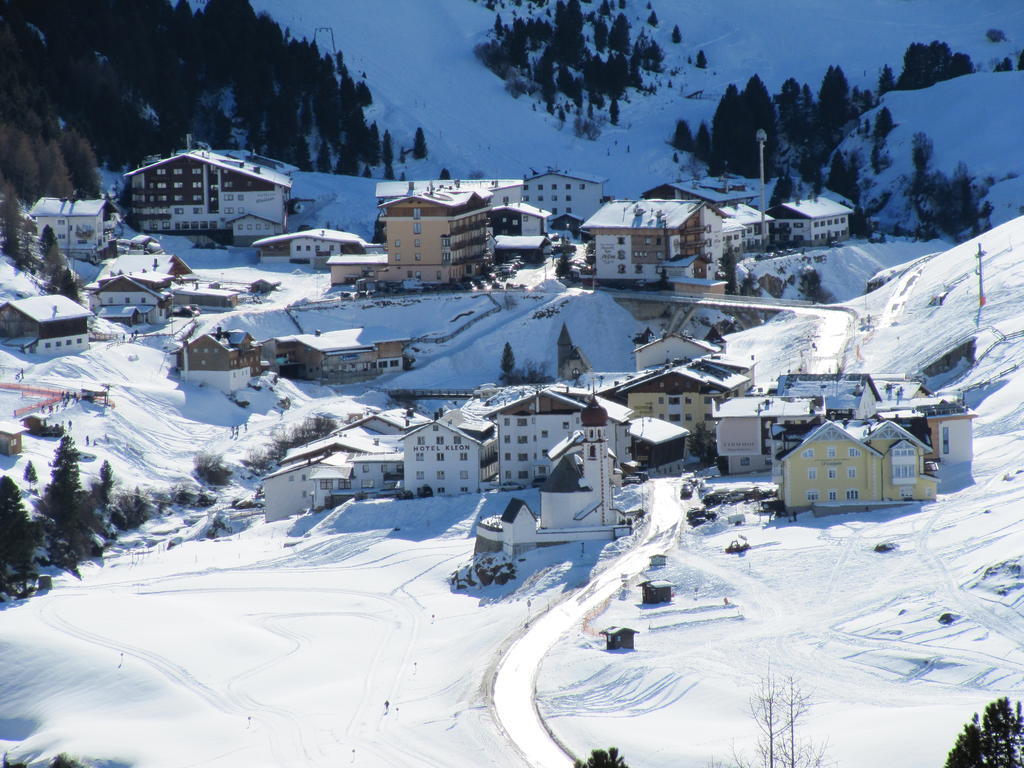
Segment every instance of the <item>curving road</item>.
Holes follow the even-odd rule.
[[[563,634],[583,621],[585,616],[609,598],[621,587],[622,577],[638,574],[648,566],[649,556],[668,549],[678,536],[683,506],[678,497],[678,482],[670,479],[652,480],[653,491],[647,521],[640,533],[639,541],[629,550],[607,564],[588,584],[550,607],[527,627],[504,653],[491,685],[487,686],[488,705],[496,722],[524,762],[532,768],[567,768],[572,765],[572,757],[566,748],[557,741],[540,716],[535,703],[536,678],[542,659]]]

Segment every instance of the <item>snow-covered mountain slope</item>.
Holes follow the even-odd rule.
[[[851,369],[914,373],[970,335],[979,338],[978,360],[932,380],[965,389],[967,401],[976,411],[973,471],[946,474],[937,502],[868,513],[763,524],[742,504],[729,511],[748,514],[742,527],[711,524],[684,534],[671,549],[668,568],[647,573],[676,585],[671,606],[640,606],[635,587],[625,591],[582,625],[573,627],[543,664],[539,685],[540,706],[558,738],[574,750],[615,743],[629,760],[653,767],[699,764],[753,751],[757,728],[749,716],[748,699],[768,670],[781,678],[792,675],[813,701],[802,735],[828,747],[829,760],[848,765],[886,764],[911,768],[940,765],[965,720],[994,698],[1024,696],[1024,581],[1020,577],[1024,547],[1024,410],[1020,402],[1024,375],[1024,323],[1018,303],[1024,272],[1020,258],[1024,219],[1017,219],[971,242],[917,262],[886,286],[852,304],[865,320],[855,331]],[[732,349],[743,349],[752,335],[771,361],[800,359],[817,337],[805,320],[779,320],[732,338]],[[606,654],[597,631],[611,624],[639,629],[636,653]],[[979,314],[974,256],[980,243],[985,253],[987,303]],[[723,553],[724,546],[742,534],[753,548],[741,558]],[[889,552],[875,551],[878,544],[892,545]]]
[[[884,108],[891,113],[895,126],[882,145],[882,151],[892,163],[874,178],[863,199],[865,207],[872,208],[883,205],[876,218],[890,227],[898,223],[906,229],[914,227],[914,217],[907,206],[906,189],[913,171],[912,152],[914,134],[923,133],[931,140],[933,149],[929,170],[938,171],[951,178],[961,162],[977,184],[987,189],[985,198],[992,206],[991,223],[998,224],[1020,216],[1024,197],[1024,162],[1015,128],[1024,118],[1024,107],[1017,96],[1024,84],[1024,71],[1009,72],[983,72],[938,83],[930,88],[912,91],[892,91],[884,95],[879,106],[861,117],[873,127],[879,111]],[[853,132],[840,146],[840,152],[859,154],[863,174],[868,173],[873,137]],[[993,113],[985,105],[1000,105]]]
[[[659,87],[654,95],[633,94],[621,106],[620,126],[605,125],[597,141],[580,140],[532,98],[511,98],[499,80],[473,56],[473,47],[484,39],[499,12],[507,24],[516,10],[508,2],[492,11],[472,0],[386,0],[354,0],[330,5],[310,0],[254,0],[253,7],[267,12],[296,35],[314,37],[324,50],[341,49],[352,73],[367,73],[376,99],[367,116],[391,128],[397,146],[411,147],[415,127],[423,126],[430,154],[426,160],[395,165],[410,178],[433,177],[444,166],[454,175],[515,176],[550,165],[607,176],[607,193],[621,197],[634,196],[657,183],[681,175],[667,143],[678,119],[684,118],[695,128],[703,120],[709,121],[728,83],[742,85],[756,73],[774,93],[788,76],[817,89],[828,65],[840,64],[852,85],[874,90],[881,66],[888,64],[898,73],[908,44],[942,40],[986,70],[1005,56],[1015,57],[1024,43],[1024,12],[1014,0],[969,3],[878,0],[862,3],[804,0],[752,5],[741,0],[649,3],[660,19],[657,29],[648,25],[648,2],[628,0],[625,11],[635,33],[648,32],[665,51],[664,73],[652,79]],[[985,104],[1008,102],[964,85],[955,112],[964,116],[992,114]],[[906,130],[935,131],[934,123],[903,118]],[[710,62],[704,71],[687,62],[703,49]],[[985,33],[992,28],[1004,31],[1006,41],[991,43]],[[970,130],[959,137],[964,145],[975,143],[978,131]],[[679,25],[683,43],[671,43],[671,29]],[[1003,118],[982,123],[1014,125]],[[994,151],[988,158],[997,165],[1001,158]],[[949,154],[963,155],[953,143]],[[701,98],[683,98],[699,91]]]

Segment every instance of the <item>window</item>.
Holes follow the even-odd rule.
[[[445,459],[445,454],[440,452],[436,454],[436,457],[437,461],[443,462]]]
[[[368,464],[363,464],[362,467],[362,471],[365,475],[365,473],[369,473],[370,469],[370,468]]]
[[[510,435],[504,435],[503,438],[503,442],[505,443],[509,443],[511,442]]]
[[[851,446],[848,450],[848,456],[851,458],[855,458],[860,456],[861,454],[859,449]]]
[[[948,455],[950,451],[950,441],[949,426],[943,426],[941,430],[942,452],[943,455]]]
[[[423,436],[417,436],[417,445],[425,445],[425,437]]]
[[[445,474],[444,470],[437,470],[436,475],[436,479],[441,480],[445,479]]]
[[[807,475],[809,480],[817,480],[817,468],[812,467],[807,469]]]
[[[542,429],[541,434],[542,439],[548,437],[548,430],[543,430]]]
[[[827,497],[829,501],[838,501],[838,491],[835,489],[829,489],[827,492]]]
[[[836,467],[829,467],[827,470],[827,475],[828,479],[835,479],[838,475]]]
[[[528,436],[524,435],[519,435],[521,436],[517,436],[517,444],[524,444],[528,443]]]
[[[850,479],[855,479],[857,475],[856,467],[847,467],[847,477]]]
[[[415,476],[417,480],[423,480],[424,478],[424,472],[422,471],[416,471]]]
[[[913,486],[905,485],[900,488],[900,492],[901,498],[906,499],[913,499]]]
[[[444,445],[444,436],[438,436],[436,439],[436,444],[439,445]]]
[[[517,460],[520,461],[525,461],[529,460],[529,454],[527,453],[521,453],[517,454]]]
[[[469,472],[466,470],[460,470],[460,479],[464,480],[469,479]]]
[[[415,456],[415,460],[418,461],[423,461],[424,459],[424,454],[420,453],[416,453]]]
[[[806,498],[808,502],[815,502],[819,500],[820,495],[818,489],[811,489],[806,492]]]
[[[814,448],[809,448],[804,450],[801,454],[801,458],[814,458]]]
[[[833,446],[827,446],[827,458],[836,458],[836,448]]]
[[[469,456],[468,452],[460,452],[459,455],[459,460],[462,461],[467,461],[469,460]]]
[[[915,476],[915,466],[912,464],[893,464],[893,474],[892,472],[893,481],[896,482],[903,480],[912,480]]]
[[[859,493],[858,489],[848,489],[846,492],[846,500],[859,500]]]
[[[521,479],[529,479],[529,471],[527,470],[520,470],[518,473],[518,478]]]
[[[413,223],[413,234],[422,234],[422,226],[421,222],[417,221]]]

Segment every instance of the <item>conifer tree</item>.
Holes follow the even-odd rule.
[[[981,719],[976,712],[959,735],[946,760],[945,768],[1020,768],[1024,763],[1024,722],[1020,701],[1014,706],[1004,697],[987,704]]]
[[[671,41],[676,44],[678,44],[682,42],[681,32],[677,24],[673,28],[671,35]]]
[[[9,475],[4,475],[0,480],[0,594],[19,594],[24,590],[27,581],[35,575],[33,561],[35,550],[39,541],[38,525],[30,520],[22,502],[21,491]]]
[[[30,460],[26,465],[23,475],[23,479],[33,490],[38,480],[38,476],[33,463]]]
[[[609,119],[612,125],[618,125],[619,119],[619,107],[617,99],[613,98],[609,107]]]
[[[658,18],[656,12],[652,10],[647,20],[648,24],[653,27],[658,27]]]
[[[500,362],[500,367],[502,375],[502,379],[506,382],[510,380],[514,372],[516,363],[514,353],[509,342],[506,342],[503,349]]]
[[[51,481],[44,490],[40,505],[40,509],[48,521],[48,547],[51,562],[75,573],[78,563],[92,551],[91,537],[98,527],[96,519],[92,512],[88,495],[82,488],[78,463],[80,455],[71,436],[65,435],[61,440],[52,463]]]
[[[689,126],[685,120],[678,120],[671,144],[676,149],[683,151],[693,151],[694,141]]]
[[[707,58],[703,49],[698,51],[695,63],[695,67],[702,69],[706,69],[708,64]]]
[[[894,89],[895,85],[895,79],[893,71],[889,65],[884,65],[880,73],[877,86],[878,94],[880,96],[884,95],[885,93]]]
[[[393,158],[393,151],[391,133],[387,130],[385,130],[382,141],[381,148],[381,158],[384,164],[384,175],[386,179],[390,180],[394,179]]]
[[[427,157],[427,147],[425,137],[422,128],[418,127],[415,133],[412,154],[415,159],[423,159]]]

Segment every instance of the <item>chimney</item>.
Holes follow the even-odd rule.
[[[52,317],[56,317],[58,313],[58,309],[57,305],[53,305],[52,310]]]
[[[407,188],[407,191],[410,195],[414,193],[414,182],[409,180]]]
[[[318,337],[319,337],[322,335],[322,331],[321,329],[317,329],[314,331],[314,335]]]

